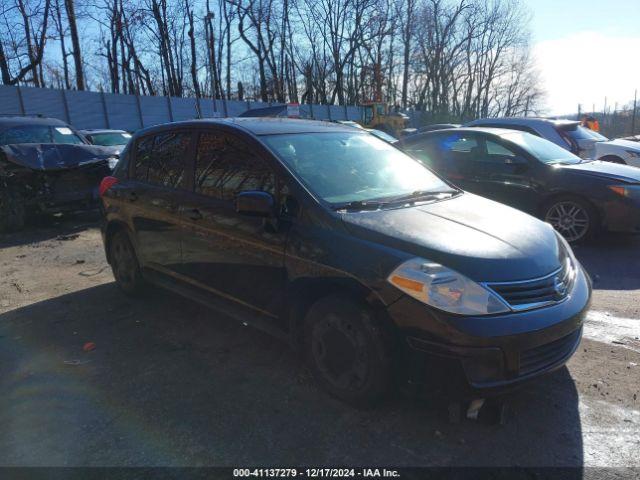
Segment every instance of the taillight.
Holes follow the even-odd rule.
[[[118,179],[112,176],[108,176],[103,178],[99,186],[99,196],[101,197],[114,185],[118,183]]]

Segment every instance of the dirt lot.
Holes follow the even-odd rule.
[[[396,397],[374,411],[357,411],[327,397],[317,389],[299,360],[283,343],[217,314],[159,290],[136,302],[118,292],[105,259],[95,219],[88,215],[0,238],[0,457],[0,465],[94,466],[227,465],[401,465],[640,466],[640,237],[607,237],[588,247],[577,247],[576,253],[595,280],[594,306],[585,328],[585,339],[567,367],[521,390],[510,398],[510,417],[504,426],[467,421],[451,426],[441,405]],[[85,342],[95,342],[95,350],[83,352]]]

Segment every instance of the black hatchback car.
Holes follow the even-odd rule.
[[[444,130],[412,136],[402,140],[401,148],[433,170],[465,190],[509,205],[539,217],[550,223],[571,243],[586,240],[600,229],[618,232],[640,233],[640,169],[608,162],[584,160],[553,143],[526,132],[496,128],[482,128],[474,127]]]
[[[127,294],[137,294],[147,281],[163,286],[268,331],[301,347],[318,382],[333,395],[356,406],[373,402],[389,389],[393,381],[430,384],[439,375],[473,393],[498,391],[561,367],[577,348],[591,291],[589,280],[564,239],[552,227],[524,213],[453,187],[404,153],[364,131],[329,123],[301,120],[244,118],[223,120],[189,121],[154,127],[136,133],[123,154],[113,176],[105,178],[100,186],[104,211],[103,235],[107,257],[119,287]]]

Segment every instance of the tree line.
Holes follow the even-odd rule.
[[[6,0],[0,8],[0,70],[3,84],[101,91],[130,94],[211,97],[222,99],[255,99],[265,101],[356,105],[375,99],[399,108],[425,111],[432,119],[457,120],[494,115],[521,115],[537,112],[544,97],[530,53],[529,14],[519,0]]]

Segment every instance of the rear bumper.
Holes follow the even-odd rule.
[[[578,348],[581,339],[583,322],[590,302],[591,284],[581,268],[573,292],[564,302],[546,308],[490,317],[464,317],[435,313],[416,300],[404,297],[389,308],[392,318],[402,329],[403,354],[402,371],[409,383],[430,385],[435,381],[449,391],[472,391],[486,395],[501,393],[562,367]]]

